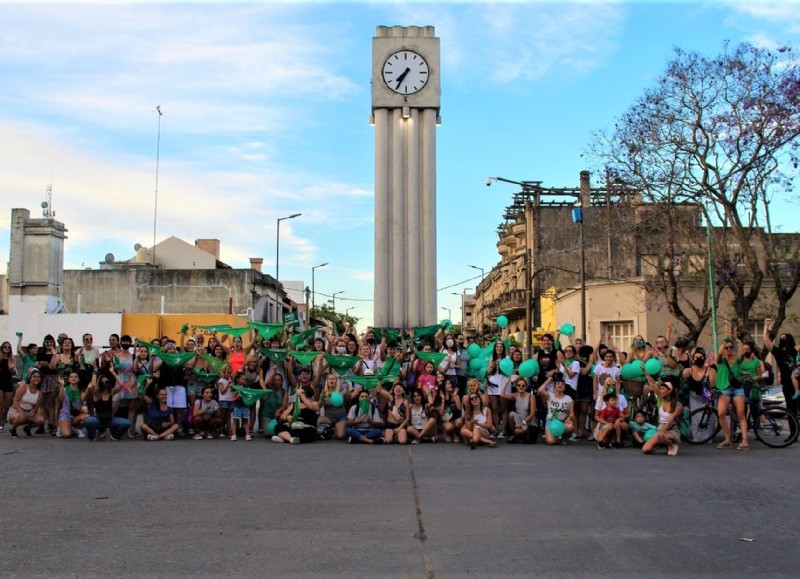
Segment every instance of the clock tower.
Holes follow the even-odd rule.
[[[372,66],[372,119],[375,129],[375,236],[374,323],[376,327],[411,327],[435,324],[437,320],[436,243],[436,135],[441,99],[439,38],[435,37],[434,27],[378,26],[373,41]]]

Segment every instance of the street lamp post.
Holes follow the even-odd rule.
[[[533,203],[526,199],[524,209],[525,232],[526,240],[523,258],[525,270],[526,316],[526,338],[527,346],[526,359],[533,356],[533,329],[536,319],[535,309],[536,289],[536,277],[533,271],[534,266],[538,268],[538,234],[539,222],[538,218],[540,199],[539,181],[520,181],[512,180],[501,177],[487,177],[486,186],[490,186],[494,182],[504,182],[519,185],[523,192],[531,194],[533,198]]]
[[[464,316],[464,312],[465,298],[466,288],[464,288],[463,293],[451,292],[451,294],[459,297],[461,301],[461,331],[463,334],[465,323]]]
[[[311,292],[312,312],[315,312],[315,269],[324,267],[330,264],[326,262],[312,267],[312,285]]]
[[[441,306],[441,309],[443,309],[448,312],[448,320],[452,323],[451,317],[452,318],[451,308],[445,307],[446,306]]]
[[[301,216],[301,213],[296,213],[289,216],[280,218],[277,219],[276,236],[276,263],[275,286],[275,323],[279,323],[281,319],[279,304],[279,263],[280,231],[280,221],[291,219]]]
[[[331,297],[332,297],[332,308],[334,315],[335,313],[335,300],[336,296],[340,294],[345,293],[346,290],[341,290],[343,291],[335,292],[333,293]]]
[[[482,282],[484,278],[485,272],[484,268],[479,267],[474,265],[468,265],[468,267],[478,270],[481,272],[481,282]]]

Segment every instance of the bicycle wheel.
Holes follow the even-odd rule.
[[[758,440],[770,447],[777,448],[782,448],[791,445],[797,437],[798,433],[798,422],[796,417],[785,409],[781,408],[771,408],[761,412],[757,418],[757,422],[753,425],[753,429]]]
[[[703,444],[712,440],[720,430],[720,425],[716,409],[708,406],[696,409],[690,415],[691,432],[690,436],[684,438],[685,441],[691,444]]]

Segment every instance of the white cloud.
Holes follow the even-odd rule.
[[[522,80],[535,80],[556,72],[569,72],[582,74],[605,64],[618,46],[617,40],[622,33],[627,9],[617,3],[486,2],[454,5],[413,5],[404,7],[399,13],[400,17],[411,21],[435,23],[437,36],[447,39],[442,44],[443,68],[449,78],[459,84],[465,84],[488,78],[501,85]]]

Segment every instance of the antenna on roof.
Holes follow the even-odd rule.
[[[52,208],[52,183],[46,187],[46,200],[41,203],[43,217],[48,218],[55,217],[55,212]]]

